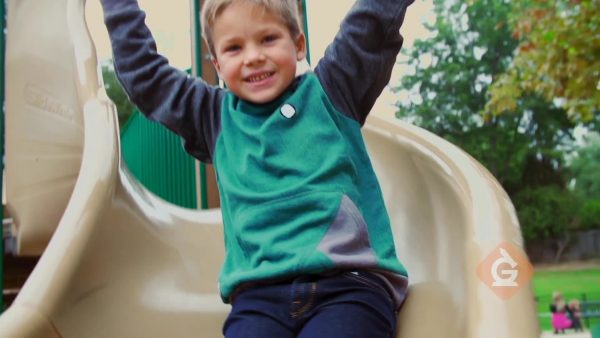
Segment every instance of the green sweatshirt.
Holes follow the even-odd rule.
[[[216,142],[214,164],[217,172],[225,230],[226,256],[221,276],[221,292],[228,296],[241,281],[255,281],[337,269],[366,268],[394,272],[406,276],[406,272],[396,258],[389,220],[380,189],[364,145],[358,122],[338,112],[328,98],[314,73],[309,73],[299,78],[279,99],[266,105],[254,105],[229,94],[224,97],[221,118],[222,130]]]

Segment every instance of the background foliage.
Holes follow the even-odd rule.
[[[404,51],[404,62],[414,71],[403,77],[395,89],[406,99],[399,100],[397,116],[429,130],[464,149],[485,165],[497,178],[510,195],[517,209],[526,242],[541,239],[552,240],[557,250],[557,260],[568,243],[573,231],[598,228],[598,202],[593,191],[600,185],[597,154],[598,146],[591,143],[584,148],[574,135],[597,130],[598,120],[596,97],[599,91],[590,83],[599,79],[594,64],[599,60],[597,47],[579,44],[600,36],[600,27],[593,26],[597,20],[589,17],[583,0],[575,4],[565,4],[570,10],[564,14],[548,11],[536,14],[539,18],[527,11],[550,6],[559,0],[544,1],[530,0],[507,1],[501,0],[434,0],[435,22],[427,26],[431,33],[431,38],[416,41],[412,49]],[[542,15],[560,15],[563,25],[552,34],[541,32],[545,24]],[[556,53],[548,48],[576,48],[567,59],[548,58]],[[573,96],[566,86],[579,84],[584,80],[586,89]],[[582,36],[565,43],[567,36],[577,30]],[[561,79],[570,73],[568,81],[556,81],[551,75]],[[532,74],[526,81],[521,79],[526,70]],[[522,63],[528,66],[525,70],[518,68]],[[564,91],[556,91],[559,85],[564,87]],[[544,43],[534,41],[542,36]],[[550,63],[555,65],[552,71],[548,70]],[[510,88],[504,84],[513,81]]]
[[[101,63],[101,67],[104,84],[106,92],[109,97],[115,104],[117,108],[119,121],[121,127],[127,121],[134,111],[135,107],[129,100],[125,92],[119,82],[115,72],[112,60],[106,60]]]
[[[512,37],[520,42],[514,59],[509,69],[495,80],[490,92],[491,98],[486,107],[486,111],[492,114],[498,114],[517,109],[518,99],[527,93],[537,92],[548,100],[558,99],[567,111],[570,118],[579,121],[590,121],[600,108],[600,14],[600,0],[512,0],[510,20],[513,28]]]

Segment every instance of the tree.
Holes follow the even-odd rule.
[[[508,114],[485,114],[489,85],[509,68],[519,43],[513,36],[509,18],[512,8],[509,2],[504,0],[456,0],[449,5],[447,1],[434,0],[436,22],[427,28],[433,33],[433,37],[424,41],[417,41],[412,49],[406,53],[408,65],[414,67],[414,73],[404,77],[396,90],[408,94],[409,100],[398,102],[397,116],[427,129],[464,149],[485,165],[500,182],[510,195],[519,214],[525,237],[528,241],[536,237],[552,238],[559,251],[563,250],[569,233],[576,225],[577,200],[566,197],[572,195],[566,188],[568,178],[563,154],[573,149],[573,133],[576,123],[568,118],[564,110],[537,94],[524,94],[518,100],[518,105]]]
[[[585,230],[600,229],[600,199],[592,199],[584,202],[579,213],[580,221],[580,229]]]
[[[569,166],[570,172],[575,182],[575,191],[579,193],[582,197],[590,199],[596,199],[600,200],[600,136],[596,134],[590,134],[587,138],[588,144],[577,151],[576,155]]]
[[[564,107],[570,118],[576,121],[589,121],[600,111],[600,16],[598,12],[600,0],[513,0],[511,19],[513,29],[512,36],[519,40],[519,47],[510,68],[495,80],[490,90],[490,97],[486,107],[486,112],[495,115],[518,110],[518,99],[527,93],[535,92],[551,101],[555,100]]]
[[[587,144],[576,152],[576,155],[569,165],[569,169],[571,176],[575,183],[574,188],[575,193],[583,199],[584,201],[579,213],[579,228],[583,230],[594,229],[600,229],[600,135],[596,134],[589,134],[586,138]]]
[[[117,78],[114,68],[112,60],[105,60],[101,65],[103,79],[105,88],[108,96],[116,105],[120,125],[122,126],[134,112],[135,106],[129,101],[128,97]]]
[[[521,223],[523,235],[526,242],[533,240],[549,240],[555,247],[556,252],[555,257],[555,261],[560,260],[560,257],[571,241],[571,231],[577,228],[577,217],[579,210],[580,202],[575,194],[566,189],[562,189],[556,186],[541,186],[543,187],[529,188],[520,191],[513,199],[515,204],[529,207],[516,209]]]
[[[399,110],[397,116],[429,130],[464,149],[485,165],[511,194],[527,186],[534,186],[552,183],[559,185],[564,183],[562,151],[556,149],[568,149],[572,140],[573,122],[567,119],[563,110],[552,105],[539,96],[529,95],[521,100],[519,110],[509,114],[485,117],[482,113],[486,104],[489,84],[509,66],[518,43],[512,36],[508,22],[511,5],[503,0],[479,0],[467,7],[467,1],[457,1],[448,7],[447,1],[434,0],[435,24],[426,27],[434,33],[432,38],[416,42],[413,49],[406,53],[408,59],[407,63],[415,69],[414,75],[405,76],[396,90],[410,93],[411,101],[398,103]]]

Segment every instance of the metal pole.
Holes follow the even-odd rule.
[[[201,78],[203,73],[202,64],[202,42],[200,24],[200,8],[201,10],[200,0],[192,0],[192,6],[193,28],[192,26],[194,52],[193,53],[193,68],[192,66],[193,75]],[[200,187],[200,205],[201,209],[208,209],[208,197],[207,182],[206,165],[203,163],[199,163]]]
[[[5,74],[4,70],[5,60],[5,26],[6,22],[5,18],[6,14],[5,7],[5,0],[0,0],[0,25],[1,29],[0,34],[0,173],[2,173],[0,180],[0,196],[2,195],[3,189],[3,182],[2,178],[4,173],[4,120],[5,116],[4,111],[5,104],[4,100],[5,88]],[[2,229],[0,239],[0,289],[3,293],[0,297],[0,313],[4,312],[4,230],[4,226],[2,221]],[[4,220],[4,207],[2,203],[0,207],[0,221]]]
[[[302,8],[303,16],[302,14],[303,20],[303,28],[306,39],[306,58],[308,63],[311,64],[310,45],[309,40],[309,36],[307,14],[307,9],[306,0],[302,0]]]
[[[587,301],[587,295],[586,293],[582,293],[582,294],[581,298],[583,303],[586,303]],[[585,319],[585,327],[590,328],[589,319],[590,318],[586,316]]]

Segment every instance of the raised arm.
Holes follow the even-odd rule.
[[[182,137],[187,151],[201,161],[210,161],[220,123],[219,114],[223,90],[210,86],[203,81],[192,77],[182,71],[170,66],[166,58],[157,53],[155,41],[145,23],[145,13],[140,9],[136,0],[101,0],[106,25],[110,36],[116,73],[129,98],[147,117],[164,125]]]
[[[344,19],[334,40],[327,48],[323,57],[315,69],[317,75],[330,98],[337,109],[355,119],[362,125],[375,102],[389,81],[394,63],[402,45],[403,39],[399,32],[407,8],[414,0],[358,0]]]

